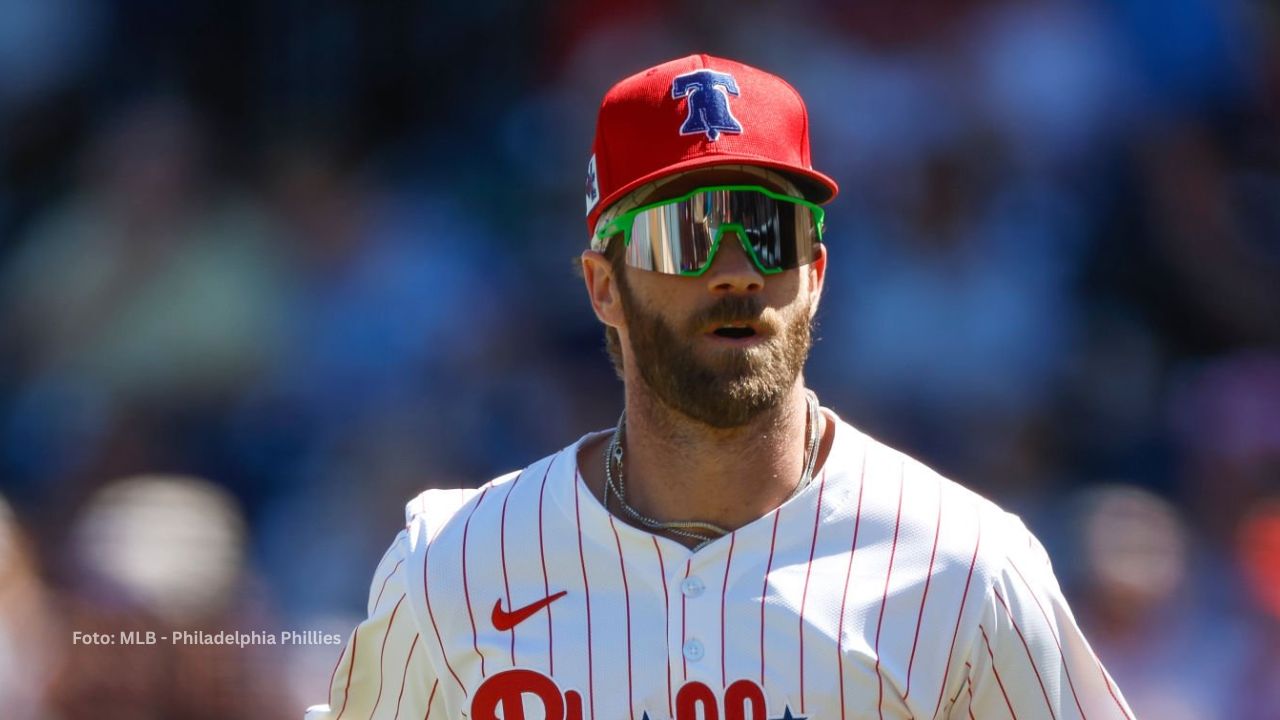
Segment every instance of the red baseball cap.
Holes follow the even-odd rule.
[[[632,190],[667,175],[686,170],[723,164],[746,164],[779,171],[795,183],[810,202],[826,203],[839,191],[833,179],[811,168],[807,110],[798,92],[780,77],[735,61],[698,54],[663,63],[619,81],[603,96],[586,180],[586,218],[588,233],[593,233],[600,213]]]

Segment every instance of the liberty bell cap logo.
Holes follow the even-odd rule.
[[[709,69],[701,69],[679,75],[673,79],[671,93],[673,98],[685,98],[687,103],[687,116],[679,131],[681,135],[691,135],[705,133],[708,140],[715,142],[722,132],[741,134],[743,130],[741,123],[732,113],[729,102],[729,96],[738,96],[740,92],[736,81],[731,74]]]

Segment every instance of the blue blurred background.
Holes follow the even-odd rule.
[[[892,2],[609,0],[352,3],[335,0],[0,0],[0,706],[6,719],[295,717],[323,697],[339,647],[90,647],[72,644],[73,630],[317,629],[346,635],[362,614],[372,568],[402,523],[402,504],[425,487],[474,485],[539,458],[616,419],[622,395],[571,259],[583,248],[582,181],[599,99],[614,80],[661,61],[704,50],[780,73],[805,95],[811,114],[815,164],[843,187],[828,213],[829,279],[807,377],[825,403],[857,426],[1022,514],[1046,542],[1077,616],[1141,718],[1280,718],[1280,46],[1280,9],[1262,0],[899,0]]]

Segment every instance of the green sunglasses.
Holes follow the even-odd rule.
[[[701,276],[710,267],[726,231],[735,231],[743,248],[761,274],[775,274],[813,262],[822,239],[825,213],[821,207],[808,201],[752,185],[725,185],[698,188],[684,195],[632,209],[611,220],[596,233],[592,247],[602,251],[610,238],[620,235],[624,237],[626,265],[640,269],[684,276]]]

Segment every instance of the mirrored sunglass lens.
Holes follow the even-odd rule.
[[[775,269],[782,267],[784,239],[782,235],[779,215],[781,203],[765,196],[755,193],[740,192],[735,194],[730,203],[729,213],[733,220],[743,228],[757,259],[764,268]]]
[[[690,203],[683,202],[649,209],[637,214],[633,220],[631,244],[628,249],[628,264],[638,268],[672,274],[697,271],[706,263],[712,244],[705,213]]]
[[[758,193],[743,192],[738,194],[731,212],[743,227],[761,265],[768,269],[790,269],[812,261],[814,247],[817,241],[817,233],[812,211],[806,207],[795,203],[774,199]]]

